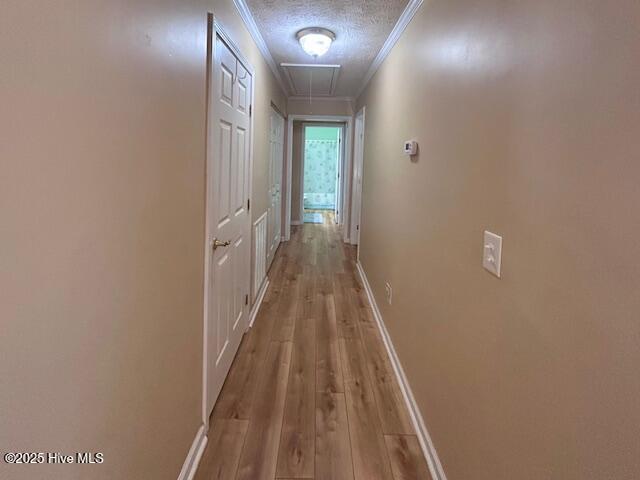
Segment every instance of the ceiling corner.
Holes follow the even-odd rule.
[[[264,39],[261,34],[250,10],[245,0],[233,0],[234,5],[262,55],[270,68],[285,96],[288,97],[291,93],[283,80],[276,63]]]
[[[397,42],[422,4],[424,0],[410,0],[385,42],[371,64],[365,76],[362,84],[355,96],[356,101],[363,92],[368,84],[391,51],[393,47]]]

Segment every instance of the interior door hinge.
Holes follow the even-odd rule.
[[[357,231],[359,231],[359,225],[357,225],[356,228]]]
[[[249,212],[250,208],[250,199],[248,199],[247,202],[247,209]]]
[[[250,105],[249,108],[249,115],[251,118],[252,114],[252,105]]]
[[[249,303],[249,296],[247,293],[245,296],[245,305],[248,305]]]

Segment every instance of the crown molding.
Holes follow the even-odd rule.
[[[364,90],[383,62],[389,54],[393,47],[399,39],[406,28],[423,2],[423,0],[410,0],[402,14],[377,55],[370,66],[364,78],[364,80],[355,98],[360,97]]]
[[[286,86],[283,80],[277,65],[273,58],[265,41],[261,34],[248,6],[244,0],[232,0],[239,14],[261,53],[266,61],[285,95],[289,95],[289,90]]]

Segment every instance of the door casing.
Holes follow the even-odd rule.
[[[344,170],[345,144],[346,124],[335,122],[304,122],[302,125],[302,151],[299,182],[300,182],[300,195],[298,199],[300,211],[303,216],[304,212],[304,183],[305,153],[306,131],[306,127],[310,126],[315,127],[327,127],[340,129],[340,150],[338,160],[337,172],[340,178],[340,184],[336,193],[336,208],[339,212],[340,216],[336,218],[336,223],[340,224],[343,210],[342,199],[344,195],[344,187],[345,183],[342,178],[345,174]]]
[[[343,241],[349,243],[350,227],[348,229],[351,192],[352,148],[353,116],[347,116],[315,115],[298,115],[296,114],[287,116],[287,147],[286,170],[286,203],[285,222],[284,229],[286,242],[291,238],[291,220],[292,202],[301,201],[298,199],[292,199],[292,167],[293,145],[293,125],[294,121],[298,121],[331,124],[333,127],[337,123],[345,123],[345,128],[343,138],[343,157],[341,173],[342,194],[341,205],[340,224],[344,226],[343,231]]]
[[[355,115],[354,128],[354,153],[352,183],[351,215],[350,228],[350,243],[357,246],[360,242],[361,212],[362,206],[362,188],[364,157],[364,144],[365,122],[366,107],[364,107]]]

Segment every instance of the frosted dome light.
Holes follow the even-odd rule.
[[[306,53],[315,58],[322,56],[328,51],[332,43],[335,39],[335,34],[329,30],[322,28],[315,27],[313,28],[307,28],[298,32],[296,36],[301,46]]]

